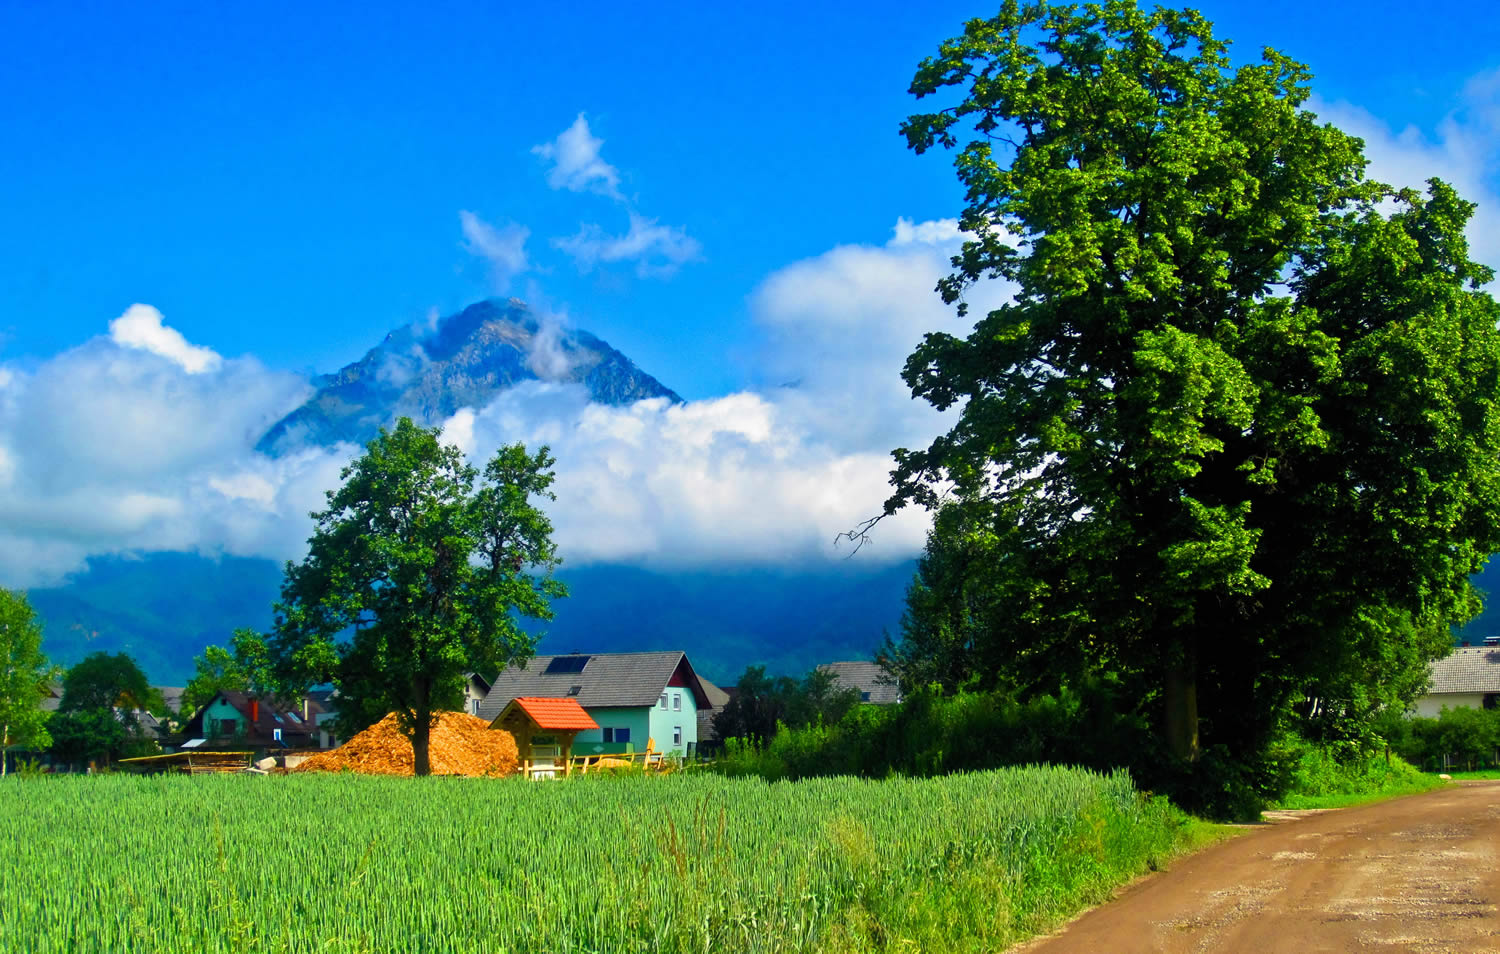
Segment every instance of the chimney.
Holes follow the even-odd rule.
[[[1461,647],[1469,647],[1471,642],[1467,639],[1463,639],[1461,642]]]
[[[252,725],[257,724],[259,720],[259,700],[254,698],[251,702],[251,707],[250,718]]]

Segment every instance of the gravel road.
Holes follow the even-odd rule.
[[[1117,899],[1081,916],[1056,934],[1020,947],[1027,954],[1133,954],[1137,952],[1268,954],[1321,954],[1325,952],[1409,952],[1500,953],[1500,782],[1474,782],[1374,805],[1316,813],[1274,813],[1266,825],[1186,859],[1125,889]]]

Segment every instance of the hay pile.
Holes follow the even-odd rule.
[[[492,730],[484,720],[462,712],[442,712],[430,732],[429,755],[431,771],[435,775],[488,776],[509,775],[518,769],[518,753],[512,734],[502,730]],[[353,737],[337,748],[311,757],[296,767],[293,772],[319,771],[414,776],[414,755],[412,745],[399,728],[395,714],[391,713],[375,725]]]

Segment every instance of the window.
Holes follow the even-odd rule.
[[[659,708],[665,710],[667,707],[667,694],[663,692],[660,698]]]
[[[679,747],[682,745],[682,726],[674,726],[673,733],[673,747]]]
[[[281,728],[274,728],[273,731],[273,740],[276,742],[281,742],[283,741]]]
[[[681,693],[673,693],[673,709],[676,711],[680,711],[682,707],[681,704]]]
[[[602,730],[602,741],[605,743],[614,743],[615,740],[614,735],[615,729],[608,727],[604,727]]]
[[[478,717],[481,700],[475,698],[470,700],[471,714]]]
[[[616,743],[626,743],[630,742],[630,730],[627,726],[614,729]]]
[[[860,701],[866,703],[870,701],[871,693],[868,691],[860,691]]]

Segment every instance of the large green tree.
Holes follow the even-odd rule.
[[[148,678],[133,657],[125,653],[111,654],[99,651],[88,655],[67,670],[63,677],[63,691],[58,711],[70,712],[119,708],[131,720],[129,713],[142,710],[159,716],[165,712],[161,692],[150,685]]]
[[[5,775],[6,753],[14,746],[35,749],[45,749],[52,743],[46,727],[47,714],[40,706],[57,671],[41,651],[41,628],[25,596],[0,588],[0,776]]]
[[[915,396],[960,412],[957,425],[924,449],[898,451],[887,509],[956,502],[937,554],[980,546],[985,594],[976,676],[1046,692],[1082,667],[1109,670],[1132,681],[1178,769],[1193,777],[1206,750],[1221,764],[1252,765],[1295,706],[1322,699],[1340,713],[1411,688],[1411,672],[1441,650],[1443,629],[1474,614],[1478,604],[1468,579],[1500,545],[1497,303],[1480,289],[1493,273],[1470,260],[1463,231],[1473,208],[1435,178],[1423,195],[1365,180],[1362,143],[1306,111],[1309,71],[1275,50],[1237,69],[1200,14],[1117,2],[1083,6],[1006,3],[995,17],[974,21],[919,67],[911,92],[957,102],[907,119],[902,130],[914,151],[950,148],[967,198],[959,223],[968,236],[939,292],[962,313],[964,292],[979,280],[1004,279],[1015,289],[1009,303],[979,318],[968,338],[929,333],[903,372]],[[1402,667],[1389,681],[1374,657]]]
[[[523,626],[521,619],[551,620],[551,599],[567,595],[565,587],[550,575],[559,563],[550,520],[534,501],[552,500],[553,460],[545,446],[532,455],[520,443],[501,448],[480,474],[455,446],[442,444],[438,429],[424,429],[403,417],[392,432],[383,430],[342,473],[343,486],[328,493],[328,508],[318,513],[308,555],[301,564],[288,564],[269,648],[286,690],[330,680],[339,687],[343,707],[368,714],[394,711],[413,744],[417,775],[429,774],[429,733],[437,711],[457,707],[467,671],[493,672],[532,653],[537,635]]]
[[[198,708],[212,700],[217,693],[228,690],[262,692],[275,683],[263,635],[247,628],[238,628],[232,634],[230,646],[210,645],[205,648],[204,653],[194,658],[195,674],[181,694],[179,715],[184,719],[191,717]]]

